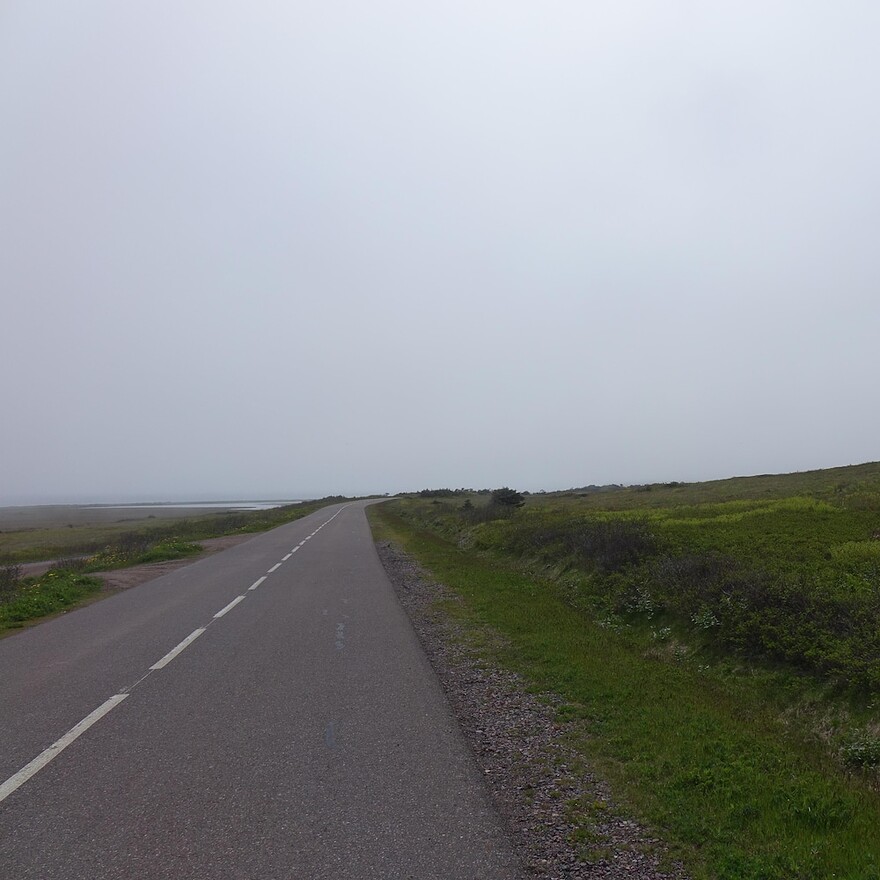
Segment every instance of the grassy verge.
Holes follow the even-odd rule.
[[[144,564],[166,561],[173,561],[199,554],[203,548],[199,543],[188,541],[175,537],[171,537],[155,542],[149,539],[137,542],[129,542],[109,545],[98,553],[80,560],[66,561],[59,563],[84,572],[98,572]]]
[[[462,596],[470,619],[504,634],[507,644],[493,657],[540,688],[558,693],[568,702],[568,713],[585,718],[584,733],[577,745],[613,784],[620,799],[658,831],[697,878],[744,880],[829,877],[876,880],[880,875],[880,799],[869,778],[847,772],[808,732],[782,711],[772,689],[759,679],[753,687],[741,677],[725,678],[692,661],[676,640],[652,640],[647,632],[605,625],[573,604],[557,573],[545,578],[527,572],[512,558],[460,547],[461,534],[440,534],[447,525],[435,511],[428,520],[413,515],[413,503],[392,502],[369,509],[373,524],[421,562],[433,575]]]
[[[96,593],[101,588],[101,582],[96,578],[70,571],[50,571],[41,577],[24,581],[13,590],[6,592],[0,604],[0,634],[7,630],[21,627],[27,622],[50,615],[74,606]]]

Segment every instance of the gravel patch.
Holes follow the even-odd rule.
[[[433,580],[415,561],[389,543],[380,542],[377,548],[381,561],[441,683],[493,799],[508,828],[526,869],[535,876],[553,880],[619,880],[687,880],[682,868],[663,871],[660,866],[664,845],[617,807],[606,783],[597,778],[566,743],[577,722],[560,723],[557,710],[563,701],[555,695],[530,695],[519,677],[479,657],[472,634],[437,606],[439,601],[459,601],[455,594]],[[492,633],[480,632],[479,639],[498,639]]]

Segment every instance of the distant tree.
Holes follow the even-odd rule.
[[[511,508],[518,508],[524,505],[525,500],[522,494],[508,487],[503,487],[492,492],[492,503],[501,506]]]

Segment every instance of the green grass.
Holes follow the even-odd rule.
[[[563,505],[574,500],[583,505],[597,509],[618,509],[656,507],[725,502],[735,500],[769,500],[803,495],[856,509],[880,510],[880,461],[857,465],[787,474],[747,476],[697,483],[672,483],[627,487],[603,487],[604,491],[574,490],[532,496],[533,502]]]
[[[17,589],[0,602],[0,634],[7,630],[21,627],[26,623],[70,608],[100,591],[101,583],[97,578],[69,571],[51,571],[38,578],[24,580]]]
[[[700,643],[707,633],[685,617],[650,605],[651,581],[643,581],[649,600],[611,614],[617,587],[626,592],[633,564],[602,570],[572,558],[561,538],[551,549],[534,540],[528,554],[511,539],[520,524],[543,518],[568,520],[574,514],[572,498],[549,512],[533,497],[527,510],[499,522],[468,526],[457,513],[460,502],[395,501],[369,510],[378,533],[395,541],[464,599],[464,612],[474,624],[501,632],[506,647],[494,650],[494,658],[522,675],[538,689],[559,693],[585,722],[577,746],[613,784],[617,795],[637,815],[655,827],[696,877],[744,880],[833,877],[866,880],[880,877],[880,802],[872,776],[849,772],[830,742],[817,736],[812,725],[826,713],[831,725],[844,716],[859,722],[863,740],[853,737],[849,748],[870,763],[880,751],[871,735],[875,710],[870,703],[845,707],[826,700],[823,681],[783,667],[748,666],[744,675],[737,653]],[[647,508],[626,513],[632,521],[649,522],[654,547],[694,540],[701,553],[715,546],[715,538],[743,528],[724,550],[740,561],[749,562],[748,548],[776,516],[786,525],[771,557],[779,562],[802,543],[813,548],[809,535],[789,518],[792,511],[826,517],[842,547],[852,540],[853,519],[843,527],[826,508],[792,502],[760,515],[748,504],[707,510],[665,510],[650,520]],[[828,562],[821,547],[814,547],[810,560]],[[537,531],[522,527],[534,539]],[[546,499],[551,509],[559,499]]]
[[[84,561],[83,571],[90,572],[104,571],[119,568],[164,561],[173,561],[199,554],[203,549],[200,544],[172,537],[154,543],[148,539],[144,541],[142,550],[116,545],[112,545]]]

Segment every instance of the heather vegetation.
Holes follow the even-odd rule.
[[[734,878],[880,877],[880,549],[880,464],[820,472],[722,481],[712,484],[597,487],[527,497],[524,507],[502,508],[485,495],[400,501],[380,506],[373,518],[466,600],[457,613],[502,632],[508,645],[496,656],[542,688],[562,694],[584,725],[580,748],[609,775],[621,797],[675,846],[696,876]]]
[[[859,466],[846,481],[847,468],[817,473],[833,475],[820,482],[815,474],[723,481],[715,484],[638,487],[603,493],[577,492],[531,497],[528,506],[497,502],[513,490],[498,490],[486,501],[410,508],[411,517],[460,543],[488,553],[498,553],[539,570],[565,589],[569,602],[606,626],[668,625],[708,656],[732,655],[751,661],[777,661],[820,676],[845,691],[880,693],[880,466]],[[650,505],[638,502],[652,494]]]
[[[581,512],[534,506],[518,518],[487,523],[467,536],[476,548],[493,550],[556,569],[560,575],[576,575],[567,579],[570,601],[606,625],[669,624],[695,647],[714,656],[725,653],[752,661],[778,661],[821,676],[843,689],[872,693],[880,692],[880,541],[871,536],[880,526],[880,510],[850,509],[807,497],[767,501],[735,501],[683,507]]]

